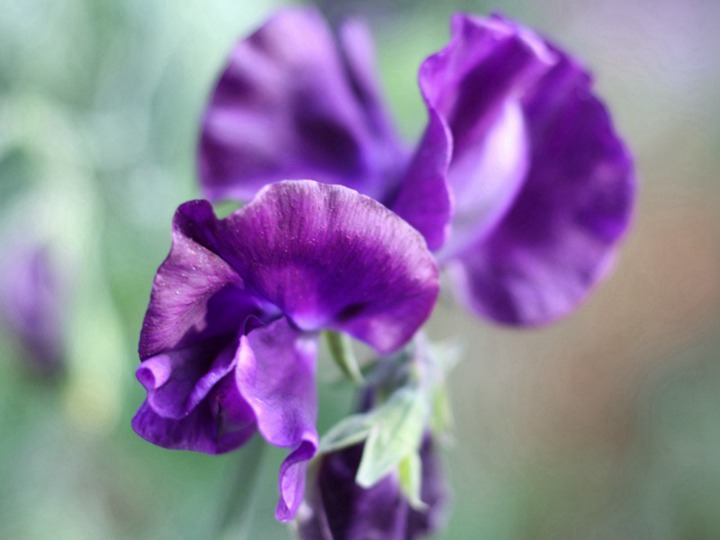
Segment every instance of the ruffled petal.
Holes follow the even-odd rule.
[[[390,352],[402,346],[428,317],[438,294],[437,266],[422,237],[402,219],[372,199],[340,186],[332,186],[310,181],[291,181],[268,186],[251,203],[215,225],[214,240],[220,253],[243,278],[246,287],[276,306],[303,330],[332,329],[349,333],[383,352]]]
[[[142,361],[137,370],[137,377],[147,392],[147,400],[132,424],[141,436],[158,445],[211,453],[221,453],[240,446],[254,431],[254,416],[237,392],[226,383],[237,362],[235,358],[240,334],[277,317],[277,310],[244,289],[242,280],[228,264],[201,243],[209,244],[206,229],[201,226],[215,216],[207,204],[190,202],[178,208],[173,225],[173,241],[170,253],[157,272],[141,334],[139,350]]]
[[[181,206],[176,213],[173,224],[173,240],[169,255],[159,268],[153,283],[151,297],[140,336],[139,353],[142,360],[169,351],[187,347],[218,336],[229,335],[228,341],[234,339],[248,317],[262,315],[266,306],[245,289],[242,279],[227,263],[202,244],[208,244],[206,223],[213,224],[214,216],[208,203],[190,202]]]
[[[203,341],[191,347],[166,352],[149,358],[141,363],[136,372],[136,376],[147,392],[147,404],[160,416],[171,419],[180,419],[188,415],[208,394],[214,386],[234,368],[234,358],[237,342],[231,342],[229,346],[223,338]]]
[[[447,225],[453,210],[452,234],[445,252],[455,250],[458,243],[481,236],[508,208],[522,184],[527,166],[525,128],[516,100],[551,66],[553,55],[539,38],[497,18],[481,19],[459,14],[453,20],[451,41],[445,49],[429,57],[421,66],[419,82],[430,118],[426,133],[417,150],[416,160],[421,166],[418,171],[410,170],[403,188],[412,197],[426,197],[422,191],[415,188],[416,177],[429,169],[434,171],[434,192],[427,195],[430,204],[439,205],[444,209]],[[436,232],[434,236],[425,233],[431,249],[440,249],[447,234],[441,236]],[[451,210],[441,195],[443,182],[449,187],[455,204]],[[444,125],[449,141],[442,141],[436,122]],[[428,167],[427,162],[441,164],[449,150],[451,154],[444,167]],[[429,219],[419,212],[419,217],[408,218],[412,224]],[[436,225],[434,231],[444,230]],[[434,130],[439,136],[430,136]]]
[[[431,107],[429,113],[429,122],[422,139],[411,161],[400,188],[390,207],[422,234],[431,250],[437,250],[443,246],[450,232],[450,222],[453,210],[453,198],[446,180],[452,145],[452,137],[446,124]]]
[[[276,446],[294,448],[280,469],[279,482],[281,496],[276,513],[278,520],[287,521],[293,517],[299,507],[304,491],[306,462],[315,454],[318,443],[318,435],[315,425],[317,413],[317,399],[315,383],[315,363],[317,348],[317,337],[305,334],[292,327],[284,317],[270,324],[254,330],[241,338],[238,363],[235,375],[238,390],[254,413],[260,433],[267,442]]]
[[[233,375],[226,375],[212,390],[207,399],[203,400],[185,416],[181,418],[167,418],[157,413],[149,401],[144,402],[133,419],[132,426],[135,432],[147,441],[164,448],[196,451],[211,454],[220,454],[236,449],[247,441],[256,431],[255,417],[252,410],[238,392]]]
[[[477,313],[503,323],[526,325],[544,324],[566,314],[585,298],[594,284],[604,276],[612,261],[617,242],[627,228],[635,190],[633,167],[626,147],[615,131],[605,105],[593,94],[591,79],[584,69],[568,56],[553,47],[552,52],[558,59],[554,67],[519,98],[528,139],[530,159],[523,183],[507,212],[484,237],[466,247],[449,263],[469,304]]]
[[[343,184],[381,200],[392,187],[403,151],[392,131],[380,99],[372,61],[372,47],[366,30],[356,21],[341,29],[339,41],[335,38],[320,14],[312,9],[284,9],[252,35],[236,45],[218,82],[204,115],[199,147],[199,172],[205,196],[213,200],[229,198],[248,200],[266,184],[285,179],[312,178],[322,182]]]

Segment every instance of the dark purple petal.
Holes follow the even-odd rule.
[[[159,415],[147,400],[140,408],[133,419],[132,426],[135,432],[147,441],[164,448],[196,451],[211,454],[220,454],[236,449],[247,441],[257,431],[255,417],[252,410],[239,394],[233,376],[228,375],[215,385],[207,398],[203,400],[187,415],[181,418],[167,418]]]
[[[37,246],[8,250],[3,253],[5,260],[0,273],[0,320],[17,340],[24,351],[30,368],[41,374],[55,374],[63,367],[64,361],[63,328],[63,285],[57,268],[53,264],[47,247]]]
[[[293,8],[280,12],[252,35],[236,45],[218,82],[204,116],[199,148],[199,168],[204,193],[211,199],[231,198],[248,200],[266,184],[280,180],[312,178],[323,182],[346,185],[381,200],[392,188],[404,155],[392,131],[381,103],[372,60],[372,47],[364,27],[355,21],[343,28],[338,42],[319,13],[311,9]]]
[[[275,446],[294,448],[281,467],[279,482],[281,496],[276,513],[278,520],[287,521],[294,516],[302,500],[305,482],[305,464],[315,453],[318,443],[318,437],[315,425],[317,410],[317,400],[315,384],[315,361],[317,349],[317,337],[302,333],[291,327],[287,319],[282,318],[264,327],[258,328],[241,338],[236,376],[237,388],[254,413],[258,428],[264,439]]]
[[[322,458],[318,472],[316,492],[309,497],[311,511],[310,522],[300,526],[301,539],[306,540],[316,540],[308,535],[312,527],[329,530],[331,534],[327,537],[334,540],[363,540],[369,538],[381,538],[385,540],[405,540],[405,533],[409,511],[409,505],[402,495],[396,478],[392,475],[387,476],[370,489],[365,489],[356,484],[355,477],[362,455],[363,445],[357,445],[341,451],[332,453]]]
[[[208,203],[192,202],[179,207],[173,225],[173,241],[170,253],[159,269],[154,281],[151,297],[141,333],[139,350],[142,361],[137,370],[137,377],[147,391],[147,400],[133,422],[134,429],[144,438],[163,447],[193,450],[210,453],[222,453],[238,447],[255,431],[255,417],[235,387],[233,371],[235,366],[239,335],[278,316],[277,309],[244,290],[242,279],[222,259],[199,243],[207,240],[202,224],[215,219]]]
[[[435,532],[441,526],[447,492],[432,441],[427,436],[420,453],[423,467],[421,497],[428,507],[421,511],[412,509],[402,493],[397,479],[394,474],[389,475],[369,489],[364,489],[354,482],[362,455],[363,445],[358,445],[324,456],[319,465],[316,482],[308,498],[308,507],[305,512],[301,512],[298,526],[300,538],[304,540],[365,540],[371,538],[387,540],[413,540]]]
[[[253,315],[257,317],[273,312],[272,308],[244,289],[243,280],[227,263],[210,250],[203,246],[201,242],[207,242],[206,229],[214,223],[215,217],[209,204],[198,200],[181,206],[176,213],[173,225],[173,239],[170,253],[158,270],[153,285],[151,297],[141,332],[139,350],[140,356],[143,360],[164,352],[186,347],[220,336],[228,336],[227,341],[232,341],[243,328],[246,320]]]
[[[605,105],[593,94],[591,78],[577,62],[549,44],[557,60],[552,69],[517,97],[528,141],[529,161],[522,185],[505,214],[482,236],[458,251],[450,263],[470,306],[478,313],[503,323],[529,325],[546,323],[566,314],[585,298],[594,284],[605,275],[612,261],[617,242],[627,228],[634,194],[634,173],[628,151],[614,130]],[[526,36],[531,32],[499,19],[494,19],[497,23],[512,27]]]
[[[136,375],[148,392],[148,397],[133,421],[133,427],[138,434],[152,443],[168,448],[192,450],[215,454],[235,449],[257,431],[272,445],[294,448],[281,468],[280,477],[283,511],[278,510],[278,518],[286,520],[293,516],[302,498],[305,462],[313,456],[317,447],[317,433],[315,427],[317,403],[314,379],[315,373],[316,338],[293,329],[284,317],[264,326],[255,327],[237,341],[221,349],[222,340],[207,340],[189,350],[185,349],[162,354],[143,361]]]
[[[147,391],[147,404],[160,416],[170,419],[180,419],[186,416],[206,397],[213,387],[233,369],[237,345],[237,341],[232,341],[228,344],[226,339],[205,340],[187,348],[169,351],[149,358],[141,363],[136,372],[137,378]]]
[[[394,214],[373,200],[346,188],[305,181],[278,184],[263,191],[254,202],[223,222],[223,231],[234,249],[233,257],[228,259],[262,296],[278,306],[302,328],[309,330],[328,328],[343,331],[369,343],[382,352],[390,352],[405,343],[430,314],[438,292],[436,263],[419,234]]]
[[[272,185],[261,192],[254,201],[225,219],[210,225],[196,224],[207,229],[205,242],[219,253],[243,278],[246,287],[277,307],[305,331],[329,329],[344,331],[384,352],[395,350],[409,339],[430,314],[438,293],[437,267],[421,236],[398,216],[373,200],[341,186],[332,186],[310,181],[293,181]]]

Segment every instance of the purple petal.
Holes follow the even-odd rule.
[[[217,222],[215,235],[221,254],[245,280],[246,287],[278,307],[304,330],[334,329],[347,332],[384,352],[395,350],[406,342],[429,316],[438,293],[437,267],[421,236],[398,216],[373,200],[341,186],[331,186],[309,181],[295,181],[276,184],[263,190],[253,202],[227,218]]]
[[[453,207],[453,200],[446,179],[451,152],[452,139],[446,124],[433,109],[429,107],[429,122],[422,139],[408,169],[396,198],[390,207],[422,234],[430,250],[437,250],[445,243],[450,231],[450,223]]]
[[[367,33],[359,23],[354,22],[342,29],[338,44],[320,14],[313,9],[295,9],[283,10],[256,32],[236,45],[218,82],[204,116],[199,149],[199,167],[204,193],[211,199],[235,198],[247,201],[266,184],[285,179],[312,178],[322,182],[343,184],[382,200],[392,187],[403,152],[400,148],[382,107],[372,61],[372,48]]]
[[[438,234],[450,219],[450,206],[443,202],[449,197],[441,197],[443,183],[451,188],[455,204],[451,244],[445,251],[454,250],[457,244],[478,237],[498,219],[512,202],[522,183],[527,166],[525,128],[516,100],[551,66],[552,54],[537,37],[498,19],[480,19],[460,15],[453,19],[453,38],[447,47],[424,62],[420,71],[419,83],[429,112],[430,122],[416,153],[417,171],[411,169],[407,177],[405,190],[417,198],[426,195],[414,187],[416,176],[428,170],[433,170],[434,187],[426,196],[431,204],[441,204],[446,222],[437,217],[439,223],[430,225],[435,235],[425,234],[432,249],[439,249],[447,236]],[[443,124],[448,141],[443,142],[435,123]],[[408,217],[411,223],[428,219],[419,211],[419,218]],[[450,151],[449,166],[439,167]],[[434,161],[437,165],[427,166]]]
[[[356,485],[355,478],[362,454],[362,444],[325,456],[320,464],[317,480],[317,490],[310,502],[313,512],[312,519],[322,528],[323,521],[332,534],[328,537],[346,540],[363,540],[369,538],[380,538],[388,540],[406,540],[406,529],[410,506],[401,493],[397,479],[392,475],[388,475],[368,490]],[[304,540],[314,540],[309,535],[300,536]],[[301,528],[301,533],[310,530]]]
[[[225,452],[242,444],[254,431],[254,417],[236,390],[228,387],[227,380],[236,363],[235,357],[240,333],[277,316],[277,310],[243,289],[243,281],[226,262],[199,243],[209,241],[202,224],[215,217],[207,203],[191,202],[178,208],[173,225],[173,243],[170,253],[158,270],[141,334],[139,351],[142,361],[137,370],[137,377],[147,391],[147,401],[132,424],[143,438],[161,446],[213,453]]]
[[[233,369],[237,342],[233,341],[228,345],[225,339],[203,340],[193,346],[160,354],[143,361],[137,369],[136,376],[147,391],[147,404],[160,416],[170,419],[180,419],[186,416],[206,397],[213,387]]]
[[[164,448],[196,451],[211,454],[220,454],[236,449],[247,441],[257,431],[253,412],[238,392],[233,375],[227,375],[212,390],[209,396],[198,404],[188,415],[179,419],[160,416],[146,400],[133,418],[132,425],[135,432],[147,441]]]
[[[228,342],[234,339],[248,317],[261,315],[267,306],[245,290],[242,279],[227,263],[201,244],[208,241],[203,224],[214,223],[215,218],[210,205],[205,202],[196,201],[182,205],[176,213],[173,225],[173,240],[170,253],[158,270],[153,285],[151,297],[141,332],[139,349],[140,357],[144,360],[161,353],[187,347],[218,336],[229,335]]]
[[[300,539],[305,540],[364,540],[370,538],[381,538],[385,540],[413,540],[437,531],[442,525],[447,495],[447,488],[433,443],[427,435],[420,450],[422,465],[421,498],[428,506],[423,510],[413,510],[401,491],[398,479],[391,473],[369,489],[365,489],[356,484],[355,478],[362,455],[363,445],[358,445],[321,457],[316,482],[309,494],[307,512],[301,513],[298,525]]]
[[[576,306],[609,268],[617,242],[627,228],[634,192],[634,173],[628,151],[614,130],[605,106],[592,92],[592,82],[585,70],[572,59],[553,47],[552,52],[558,59],[553,68],[518,97],[528,139],[529,161],[522,185],[504,216],[483,236],[462,249],[450,263],[470,306],[478,313],[500,322],[512,324],[542,324],[566,314]],[[528,35],[528,30],[518,28],[518,32]],[[494,19],[508,26],[513,23]]]
[[[241,338],[236,377],[237,387],[256,417],[258,429],[268,443],[278,446],[295,448],[281,466],[279,481],[281,496],[276,513],[278,520],[287,521],[294,516],[302,500],[305,482],[305,464],[316,452],[318,440],[315,424],[317,413],[317,400],[315,384],[315,364],[317,340],[314,336],[306,335],[291,327],[287,319],[282,318],[264,327],[258,328]]]

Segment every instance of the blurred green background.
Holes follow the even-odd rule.
[[[368,1],[324,1],[320,5],[331,18],[358,13],[372,23],[386,93],[403,135],[412,141],[426,122],[415,81],[419,62],[447,42],[449,17],[454,11],[501,12],[546,33],[589,65],[620,129],[635,153],[641,184],[636,219],[613,276],[574,316],[550,328],[524,332],[498,328],[468,316],[445,294],[430,324],[431,337],[462,336],[466,355],[450,379],[456,421],[454,441],[444,452],[455,495],[447,527],[438,537],[456,540],[612,539],[699,540],[720,538],[720,59],[720,3],[716,0],[644,0]],[[219,458],[159,449],[133,435],[129,421],[145,394],[134,378],[137,339],[154,272],[169,248],[171,215],[179,203],[198,196],[194,164],[198,122],[206,97],[233,42],[263,21],[280,4],[266,0],[8,0],[0,8],[0,265],[20,246],[46,245],[62,278],[67,372],[59,381],[44,380],[27,371],[17,339],[4,327],[0,334],[0,539],[213,539],[224,515],[233,516],[236,528],[228,538],[288,539],[286,528],[273,521],[277,467],[284,453],[273,448],[259,455],[259,444]],[[321,431],[350,409],[353,397],[326,359],[321,359]]]

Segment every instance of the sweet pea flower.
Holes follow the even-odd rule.
[[[415,148],[408,150],[397,138],[381,98],[369,35],[362,23],[349,21],[334,35],[320,15],[312,9],[290,9],[280,12],[256,32],[235,46],[212,94],[203,118],[199,147],[199,170],[203,191],[209,199],[248,199],[267,182],[304,177],[349,186],[382,202],[421,232],[439,261],[448,269],[464,302],[475,313],[496,322],[514,325],[541,325],[569,313],[607,272],[628,224],[634,193],[634,172],[628,150],[614,128],[606,107],[594,93],[592,78],[577,60],[527,27],[497,15],[485,18],[460,13],[452,19],[452,38],[446,47],[426,59],[420,67],[419,84],[428,115],[428,124]]]
[[[414,540],[435,532],[440,528],[447,497],[447,490],[434,442],[428,434],[424,440],[419,452],[422,465],[421,499],[425,506],[420,509],[413,508],[402,492],[396,473],[391,473],[370,488],[366,489],[356,484],[355,479],[362,455],[363,444],[357,445],[334,452],[320,458],[317,475],[308,497],[307,505],[299,514],[298,533],[301,540],[364,540],[372,538],[387,540]]]
[[[279,472],[280,497],[275,516],[285,522],[296,514],[304,492],[306,463],[317,451],[315,365],[318,331],[325,329],[344,332],[387,354],[406,343],[430,314],[438,293],[437,266],[421,235],[399,217],[375,201],[348,188],[309,181],[280,182],[262,189],[252,202],[223,219],[216,218],[208,201],[185,202],[174,216],[172,250],[157,272],[140,339],[137,377],[147,391],[147,398],[133,419],[133,429],[146,440],[163,447],[217,454],[237,449],[257,431],[270,444],[291,449]]]

